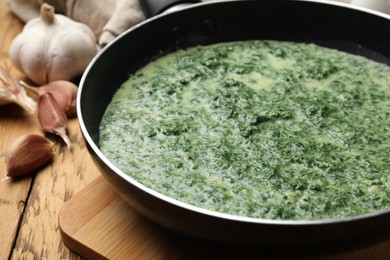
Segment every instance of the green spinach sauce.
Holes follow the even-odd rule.
[[[313,220],[337,218],[362,214],[389,208],[390,202],[390,68],[364,58],[310,44],[269,41],[246,41],[220,44],[181,51],[156,60],[137,72],[117,91],[102,120],[100,128],[100,147],[103,153],[124,172],[146,186],[175,199],[197,206],[219,212],[256,218],[299,220]]]

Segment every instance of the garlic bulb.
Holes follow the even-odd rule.
[[[54,8],[48,4],[41,4],[40,17],[31,20],[24,26],[23,30],[12,42],[10,48],[10,58],[15,66],[34,82],[41,85],[56,80],[70,80],[82,74],[89,63],[96,54],[98,50],[95,37],[91,29],[87,26],[81,23],[76,22],[65,16],[54,13]]]

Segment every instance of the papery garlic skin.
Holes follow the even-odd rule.
[[[0,88],[0,105],[4,105],[12,103],[16,104],[23,108],[25,110],[32,114],[35,112],[37,106],[34,100],[29,97],[25,92],[24,90],[16,94],[15,93],[11,93]]]
[[[0,67],[0,105],[4,105],[14,103],[18,105],[27,111],[32,114],[35,112],[37,106],[35,101],[27,95],[24,88],[22,88],[16,80],[10,74],[6,68]]]
[[[29,134],[22,136],[15,140],[6,153],[5,157],[5,161],[7,169],[7,177],[19,177],[31,173],[47,164],[53,157],[54,154],[52,148],[52,144],[45,138],[39,135],[35,134]]]
[[[41,85],[56,80],[71,80],[82,74],[98,50],[95,37],[91,29],[87,26],[81,23],[76,22],[65,16],[58,14],[54,14],[54,8],[44,2],[41,7],[41,16],[29,21],[24,27],[22,32],[16,36],[11,44],[9,53],[13,64],[34,82]]]

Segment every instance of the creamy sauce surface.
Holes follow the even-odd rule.
[[[390,67],[364,58],[310,44],[270,41],[245,41],[198,47],[168,55],[152,62],[129,78],[117,92],[107,109],[100,126],[100,148],[105,155],[124,172],[144,185],[170,197],[189,204],[219,212],[256,218],[299,220],[330,219],[357,215],[390,208]]]

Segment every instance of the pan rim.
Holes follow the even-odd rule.
[[[149,23],[176,12],[180,12],[184,10],[210,5],[214,5],[227,2],[236,2],[236,0],[217,0],[215,1],[198,3],[184,8],[179,11],[175,11],[167,13],[160,14],[154,17],[147,19],[127,30],[103,48],[92,60],[86,69],[80,81],[76,102],[79,125],[87,144],[102,162],[123,180],[153,197],[180,208],[186,210],[210,217],[222,219],[230,221],[256,224],[271,225],[294,226],[306,226],[327,225],[338,224],[348,222],[353,222],[385,215],[390,215],[390,207],[380,210],[355,216],[336,218],[312,220],[292,220],[255,218],[224,213],[219,212],[203,208],[186,203],[170,197],[156,191],[142,184],[126,174],[111,162],[100,150],[98,146],[92,138],[84,122],[83,113],[81,107],[84,86],[89,73],[102,55],[113,45],[129,33]],[[289,2],[309,2],[317,4],[322,4],[342,7],[356,10],[382,17],[390,20],[390,15],[385,14],[378,11],[368,9],[364,7],[354,6],[350,4],[326,0],[289,0]],[[240,0],[250,2],[256,0]]]

